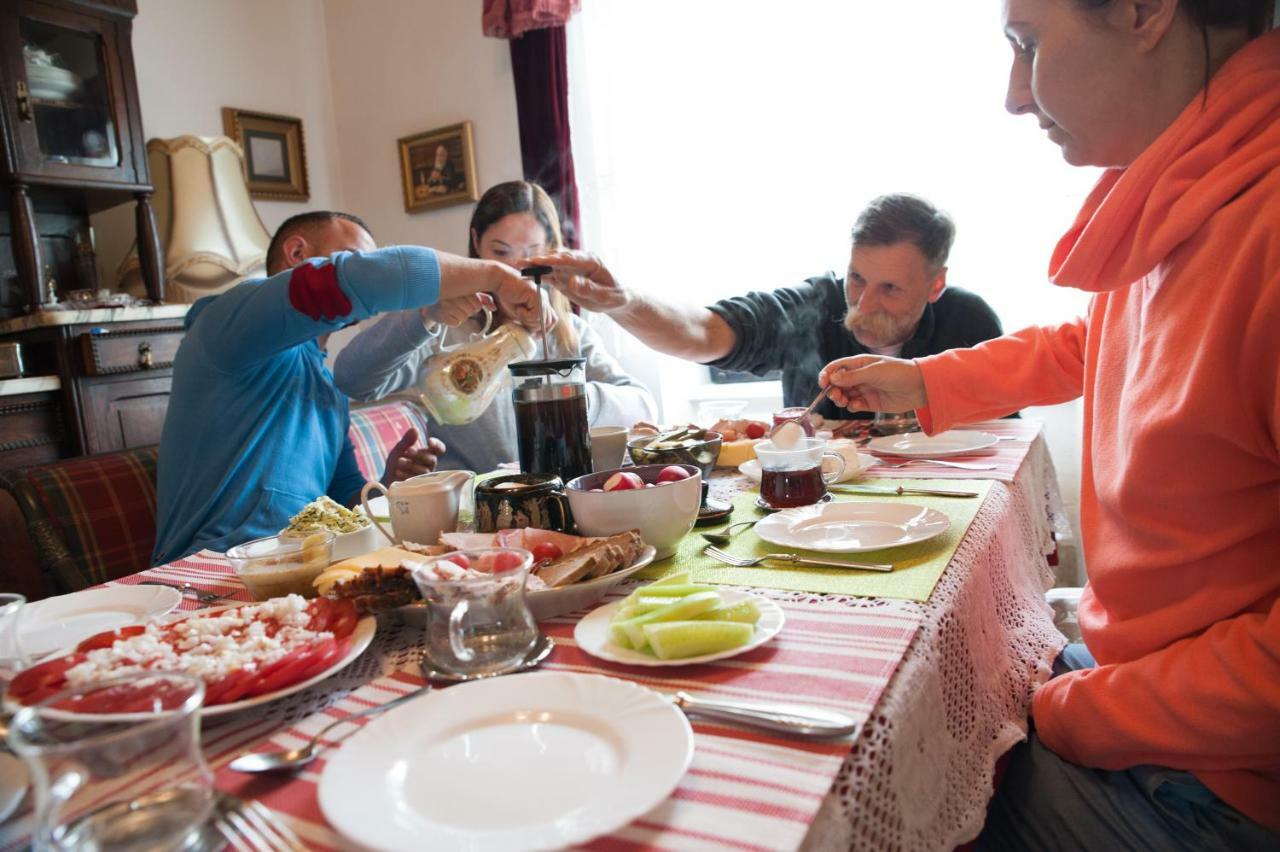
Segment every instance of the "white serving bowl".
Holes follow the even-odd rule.
[[[692,464],[677,465],[691,474],[686,479],[649,488],[607,492],[590,490],[601,487],[617,470],[601,471],[570,480],[565,489],[579,534],[586,536],[607,536],[634,529],[638,531],[644,542],[656,549],[655,559],[665,559],[673,554],[679,541],[691,531],[697,518],[702,498],[702,479],[700,469]],[[639,475],[645,483],[655,482],[658,475],[668,464],[652,464],[619,469]]]
[[[371,522],[369,525],[360,529],[345,533],[337,533],[334,540],[332,558],[334,562],[338,562],[359,556],[372,551],[385,544],[382,535]]]

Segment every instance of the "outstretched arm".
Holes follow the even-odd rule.
[[[734,349],[736,333],[722,318],[705,307],[667,302],[622,286],[594,254],[566,250],[529,259],[530,264],[551,266],[555,271],[550,283],[583,308],[608,315],[625,329],[651,348],[684,359],[704,363],[722,359]]]

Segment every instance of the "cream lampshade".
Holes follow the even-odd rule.
[[[151,139],[147,146],[149,167],[154,189],[153,207],[164,255],[167,301],[191,302],[201,297],[221,293],[243,279],[265,274],[265,258],[271,237],[252,203],[244,176],[243,155],[237,143],[226,137],[199,137],[187,135],[171,139]],[[136,244],[117,270],[117,288],[144,298],[145,294]]]

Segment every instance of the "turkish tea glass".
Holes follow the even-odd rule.
[[[213,778],[200,750],[199,712],[204,696],[203,682],[187,675],[147,673],[69,689],[15,712],[8,737],[11,748],[26,762],[36,793],[34,847],[38,850],[144,850],[148,852],[199,852],[224,845],[209,819],[213,806]]]

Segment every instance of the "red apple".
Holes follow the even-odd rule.
[[[662,469],[655,480],[659,483],[677,482],[688,478],[691,474],[681,466],[674,465],[670,465]]]
[[[767,431],[764,425],[760,423],[752,422],[747,425],[744,431],[747,438],[753,440],[763,438]]]
[[[511,551],[501,551],[493,555],[490,571],[494,574],[504,573],[518,568],[523,564],[524,560],[519,554]]]
[[[619,472],[612,475],[604,484],[604,491],[609,492],[615,491],[641,489],[645,483],[637,474],[629,472]]]
[[[470,561],[468,557],[461,553],[454,553],[449,556],[449,559],[464,569],[470,569]]]

